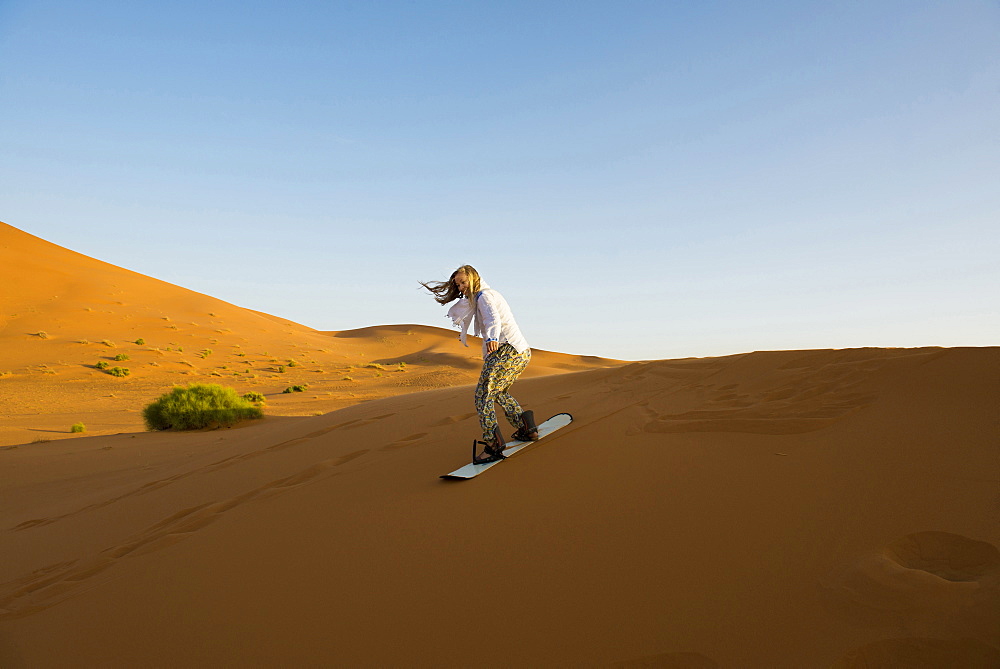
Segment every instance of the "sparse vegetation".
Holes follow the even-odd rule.
[[[49,438],[43,437],[38,437],[31,442],[33,444],[47,443],[51,441]]]
[[[43,339],[49,339],[50,335],[46,332],[44,331],[40,331],[34,334],[40,338]]]
[[[103,370],[107,369],[110,365],[107,361],[100,361],[95,364],[95,367],[98,369]]]
[[[288,364],[289,367],[293,367],[298,366],[298,364],[295,359],[291,359]]]
[[[90,344],[90,341],[86,339],[83,339],[78,341],[79,344],[88,345]]]
[[[245,397],[241,397],[234,388],[213,384],[191,384],[185,387],[179,385],[144,408],[143,417],[148,430],[159,430],[174,429],[178,430],[197,429],[213,426],[230,426],[241,420],[263,417],[262,410]]]
[[[286,394],[296,392],[304,392],[308,387],[308,385],[303,384],[301,385],[293,385],[288,387],[284,390],[282,392]]]
[[[368,368],[370,368],[379,370],[383,370],[384,368],[381,364],[377,363],[370,363],[365,366]]]
[[[86,432],[86,426],[81,422],[77,422],[72,425],[70,429],[71,433],[82,433]]]
[[[198,353],[198,355],[204,359],[207,359],[213,352],[213,350],[209,348],[205,348]]]
[[[285,368],[282,364],[277,367],[277,371],[280,373],[285,373]]]
[[[353,381],[353,379],[351,376],[347,375],[346,375],[341,379],[344,381]]]
[[[137,345],[141,345],[139,346],[145,345],[145,340],[142,338],[137,338],[134,343]]]
[[[123,353],[118,353],[114,358],[115,361],[126,361],[130,359],[130,355]]]
[[[398,364],[399,371],[406,371],[406,364],[404,361],[400,361]]]
[[[130,372],[129,368],[125,368],[116,366],[107,370],[107,373],[113,376],[118,377],[122,377],[129,376]]]
[[[103,339],[100,343],[108,347],[114,348],[117,345],[112,341],[107,339]]]

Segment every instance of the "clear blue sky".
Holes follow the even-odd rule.
[[[1000,3],[970,0],[833,2],[585,1],[190,2],[0,1],[0,220],[74,250],[253,309],[274,313],[323,330],[392,323],[448,324],[440,307],[417,289],[417,280],[445,279],[454,267],[469,262],[506,296],[532,346],[631,359],[718,355],[764,349],[835,347],[1000,344]]]

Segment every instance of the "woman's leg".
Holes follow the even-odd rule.
[[[492,440],[497,423],[494,403],[499,401],[508,419],[515,428],[520,427],[521,407],[508,391],[509,388],[530,361],[530,350],[520,353],[508,344],[503,344],[497,351],[486,358],[475,394],[475,401],[480,420],[484,440]]]

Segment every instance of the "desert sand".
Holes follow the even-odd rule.
[[[462,349],[451,332],[412,324],[327,333],[247,310],[72,253],[9,227],[0,230],[2,319],[0,449],[0,667],[469,666],[849,667],[1000,666],[1000,351],[998,347],[765,351],[715,358],[625,362],[542,352],[515,387],[518,397],[541,415],[570,411],[573,424],[469,482],[437,478],[466,462],[477,424],[470,396],[478,370],[477,349]],[[267,393],[267,416],[234,429],[143,433],[137,411],[172,383],[212,381]],[[133,373],[117,379],[90,366],[125,350]],[[303,379],[310,391],[283,397],[280,389]],[[83,436],[67,433],[77,419],[89,424]]]

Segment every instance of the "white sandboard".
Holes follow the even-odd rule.
[[[503,460],[481,464],[468,464],[448,474],[442,475],[439,478],[450,479],[468,479],[473,478],[495,465],[500,464]],[[538,425],[539,440],[557,430],[570,424],[573,419],[569,413],[559,413]],[[531,441],[524,442],[515,440],[509,443],[503,452],[505,456],[509,457],[526,447],[537,442]]]

